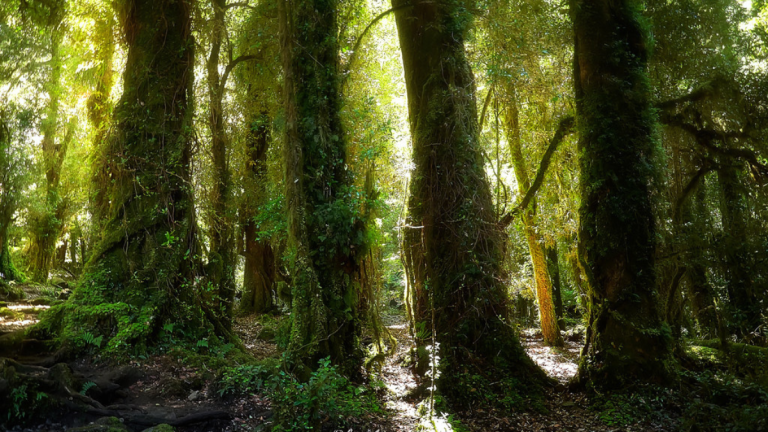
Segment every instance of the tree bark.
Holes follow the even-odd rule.
[[[284,89],[283,94],[286,119],[284,147],[288,236],[292,282],[292,328],[289,346],[290,359],[297,367],[301,378],[309,378],[309,369],[315,367],[321,358],[328,357],[346,372],[355,374],[360,360],[358,313],[355,280],[360,258],[364,252],[364,227],[350,201],[351,177],[346,168],[346,145],[339,115],[340,111],[337,0],[290,0],[279,4]]]
[[[748,339],[761,338],[760,327],[762,322],[760,302],[755,292],[750,265],[751,261],[749,251],[750,242],[747,236],[747,224],[748,212],[746,198],[739,180],[740,172],[738,164],[723,157],[719,160],[721,167],[718,171],[718,184],[720,191],[720,211],[725,239],[722,252],[729,304],[732,316],[729,320],[731,334]]]
[[[560,333],[553,295],[553,289],[544,249],[543,240],[537,231],[535,210],[536,205],[534,200],[531,205],[522,211],[523,228],[527,242],[532,263],[536,290],[536,298],[539,308],[539,320],[545,343],[554,346],[563,346],[564,342]],[[506,89],[506,131],[515,174],[517,181],[518,196],[524,197],[531,185],[521,146],[519,123],[519,114],[514,86],[510,83]]]
[[[58,28],[63,17],[59,9],[64,6],[52,6],[51,15],[51,73],[45,88],[49,98],[46,117],[41,123],[43,138],[41,144],[43,161],[45,172],[45,205],[41,212],[32,219],[33,231],[31,246],[30,268],[32,279],[38,282],[46,282],[53,264],[56,245],[62,225],[63,204],[58,190],[61,166],[67,149],[68,138],[61,137],[62,142],[56,142],[59,125],[59,111],[61,88],[62,62],[61,47],[64,31]]]
[[[219,72],[221,47],[225,34],[225,22],[226,0],[210,0],[213,11],[212,29],[210,37],[211,47],[206,64],[209,105],[208,125],[211,136],[211,149],[213,168],[213,184],[210,195],[211,209],[209,216],[209,235],[210,245],[207,270],[209,279],[218,292],[218,300],[222,321],[227,327],[231,325],[232,308],[235,288],[234,276],[235,258],[233,252],[233,242],[232,221],[227,206],[231,181],[227,159],[228,138],[225,129],[223,110],[223,98],[224,86]]]
[[[106,144],[107,163],[115,169],[109,195],[113,203],[104,225],[102,238],[93,251],[84,271],[84,275],[68,302],[52,310],[41,324],[41,328],[54,330],[70,348],[81,347],[81,332],[104,336],[106,351],[123,354],[142,352],[167,319],[185,329],[189,337],[208,338],[212,315],[201,309],[196,293],[206,287],[197,287],[199,267],[195,258],[199,253],[196,235],[191,181],[189,171],[191,148],[194,46],[191,36],[190,2],[183,0],[128,0],[124,5],[123,34],[128,48],[123,83],[123,94],[114,111],[113,130]],[[221,335],[228,336],[220,324],[212,321]]]
[[[653,133],[657,121],[650,100],[650,87],[647,76],[647,52],[645,30],[633,0],[574,0],[571,5],[575,37],[574,77],[579,136],[581,203],[579,237],[579,255],[586,277],[590,303],[586,344],[579,372],[580,381],[596,386],[613,388],[636,382],[662,382],[671,375],[670,330],[660,315],[655,272],[655,227],[650,188],[656,172]]]
[[[496,222],[496,216],[478,142],[478,128],[475,101],[474,78],[464,51],[464,38],[472,19],[461,1],[435,2],[423,0],[410,1],[411,7],[403,7],[407,0],[393,0],[405,75],[415,168],[411,178],[408,228],[414,239],[410,244],[419,246],[409,250],[413,264],[412,276],[423,290],[427,319],[421,326],[433,335],[440,347],[440,376],[437,382],[438,390],[454,404],[467,403],[467,395],[460,384],[468,368],[493,383],[505,382],[499,378],[512,375],[523,380],[543,379],[541,373],[524,353],[513,328],[509,327],[510,305],[505,287],[501,284],[502,268],[503,235]]]
[[[240,312],[245,313],[263,313],[269,310],[273,304],[272,299],[277,275],[276,271],[274,254],[271,246],[267,240],[259,239],[257,235],[257,227],[253,219],[254,208],[246,202],[243,209],[244,254],[245,256],[243,296],[240,302]],[[266,196],[267,153],[270,140],[270,120],[265,112],[253,118],[247,140],[246,172],[251,182],[251,189],[254,189],[256,202],[263,202]]]

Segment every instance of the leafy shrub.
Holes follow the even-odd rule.
[[[358,417],[371,412],[383,412],[377,403],[374,392],[364,387],[357,387],[337,371],[336,367],[331,365],[327,357],[319,362],[319,368],[312,373],[308,382],[301,382],[293,375],[281,369],[264,364],[240,366],[226,370],[219,385],[219,395],[251,393],[260,390],[264,392],[272,403],[275,424],[272,431],[291,431],[318,430],[322,424],[340,425],[350,418]]]

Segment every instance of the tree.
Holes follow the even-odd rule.
[[[651,102],[646,68],[648,59],[646,30],[635,1],[582,0],[571,3],[575,37],[574,79],[577,108],[581,173],[580,183],[582,199],[580,212],[579,257],[587,280],[589,299],[588,329],[579,374],[581,380],[597,386],[618,387],[631,380],[660,382],[670,374],[670,330],[660,317],[655,272],[655,230],[651,194],[656,171],[654,130],[657,122]]]
[[[31,256],[30,263],[32,279],[41,282],[46,282],[52,265],[56,243],[59,237],[67,211],[66,202],[62,199],[59,189],[61,170],[69,145],[73,138],[75,124],[74,119],[69,122],[64,133],[60,133],[60,107],[62,92],[61,86],[63,66],[62,46],[65,34],[65,27],[63,23],[66,13],[66,0],[57,0],[49,3],[35,2],[24,4],[31,19],[50,29],[50,74],[44,87],[49,99],[45,118],[41,123],[41,130],[43,137],[41,144],[43,165],[45,176],[45,201],[41,211],[35,217],[33,223],[34,229],[31,247]]]
[[[542,237],[537,231],[535,208],[535,200],[530,205],[522,210],[522,221],[532,263],[536,290],[536,299],[538,303],[540,324],[545,343],[555,346],[562,346],[564,342],[561,335],[555,308],[553,286]],[[530,179],[521,148],[517,102],[514,85],[510,84],[505,90],[506,117],[506,125],[507,139],[517,181],[518,194],[523,198],[531,187]]]
[[[302,377],[307,378],[309,369],[320,359],[329,356],[334,363],[342,365],[347,372],[354,372],[360,357],[356,281],[360,256],[365,253],[365,221],[361,220],[356,201],[360,196],[352,186],[351,174],[346,168],[346,145],[339,115],[340,111],[337,4],[336,0],[294,0],[279,3],[285,121],[284,154],[286,186],[285,196],[288,216],[288,240],[292,281],[292,326],[289,352]]]
[[[191,37],[189,2],[176,0],[131,0],[124,3],[122,29],[128,50],[123,82],[123,94],[114,111],[113,128],[106,145],[107,162],[112,168],[112,185],[99,185],[109,188],[110,211],[105,219],[102,237],[94,249],[83,276],[69,302],[55,308],[42,323],[42,327],[58,332],[64,341],[76,348],[82,332],[105,336],[107,350],[118,353],[140,352],[151,342],[150,338],[172,315],[176,324],[189,326],[188,337],[208,336],[206,323],[213,321],[220,333],[226,335],[226,331],[207,310],[200,310],[196,292],[198,249],[189,175],[194,47]]]
[[[464,53],[464,38],[472,20],[466,4],[460,1],[443,2],[394,0],[392,4],[395,12],[405,74],[414,163],[408,206],[408,230],[412,232],[410,253],[412,265],[410,278],[416,282],[410,302],[424,311],[413,317],[421,321],[416,328],[431,329],[439,348],[441,374],[437,383],[439,391],[456,404],[467,403],[467,373],[479,374],[490,388],[506,381],[499,378],[513,376],[534,381],[542,375],[524,353],[513,329],[509,324],[509,300],[504,286],[500,283],[503,237],[498,225],[478,142],[478,125],[475,104],[474,78]]]

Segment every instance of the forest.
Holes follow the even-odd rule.
[[[160,432],[177,431],[768,431],[768,85],[768,0],[1,0],[0,5],[0,431]]]

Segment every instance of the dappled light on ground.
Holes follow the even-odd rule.
[[[575,376],[577,372],[579,354],[582,344],[581,342],[565,341],[565,346],[561,348],[555,348],[545,345],[540,334],[533,330],[523,331],[521,339],[524,347],[528,354],[536,363],[540,367],[550,376],[565,384]]]

